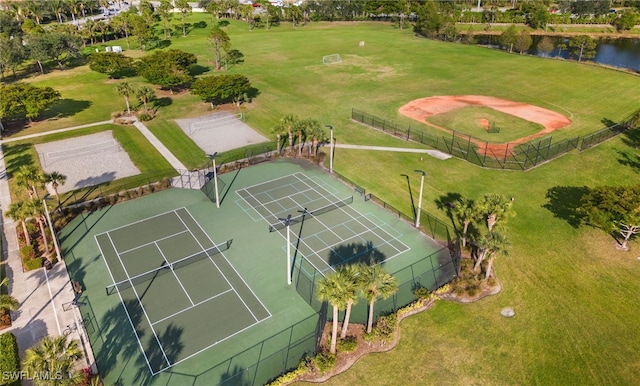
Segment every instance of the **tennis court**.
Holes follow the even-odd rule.
[[[269,312],[224,255],[224,251],[232,246],[232,239],[216,243],[206,234],[186,208],[179,208],[95,235],[95,239],[106,264],[113,283],[106,287],[107,294],[118,294],[150,371],[155,375],[224,341],[243,331],[252,328],[271,316]]]
[[[295,245],[294,266],[296,261],[306,260],[319,272],[324,273],[334,271],[336,266],[347,263],[363,262],[370,263],[383,263],[410,250],[410,248],[399,239],[404,235],[372,213],[361,213],[350,205],[355,197],[338,197],[338,192],[325,183],[298,172],[235,191],[249,207],[245,212],[253,218],[259,217],[267,221],[269,232],[278,232],[286,239],[286,220],[291,215],[289,222],[292,239],[291,243]],[[311,277],[313,272],[305,272]]]

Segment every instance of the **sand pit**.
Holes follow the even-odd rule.
[[[113,136],[112,131],[105,131],[99,133],[62,140],[35,145],[43,169],[47,174],[55,171],[67,177],[64,185],[59,185],[58,192],[62,193],[122,178],[139,174],[140,172],[131,160],[127,152],[123,150]]]

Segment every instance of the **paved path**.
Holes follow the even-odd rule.
[[[55,336],[61,335],[67,325],[74,325],[79,326],[80,315],[78,309],[70,304],[74,298],[74,293],[64,261],[57,262],[51,270],[40,269],[27,272],[23,272],[16,231],[16,223],[3,216],[0,220],[2,224],[4,261],[6,261],[6,272],[10,282],[9,293],[19,301],[20,305],[19,309],[16,313],[12,313],[12,326],[0,332],[11,332],[16,336],[21,357],[24,358],[25,350],[33,345],[43,337],[48,335]],[[8,208],[11,202],[4,155],[0,145],[0,206],[4,214]],[[96,370],[94,357],[85,332],[82,328],[78,328],[69,335],[74,339],[78,339],[85,351],[86,366]]]
[[[33,134],[17,137],[4,139],[0,140],[0,144],[13,142],[42,136],[52,134],[66,132],[95,126],[114,123],[111,119],[107,121],[104,121],[88,124],[76,126],[68,128],[61,129],[49,131],[44,133],[39,133]]]

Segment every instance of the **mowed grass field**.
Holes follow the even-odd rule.
[[[512,115],[503,113],[487,107],[469,106],[438,114],[432,116],[427,119],[428,122],[451,131],[458,131],[489,142],[510,142],[526,136],[534,134],[544,129],[542,125],[516,117]],[[485,128],[482,121],[487,122],[488,128]]]
[[[470,305],[439,302],[434,309],[403,321],[400,345],[390,353],[370,355],[360,360],[351,370],[327,382],[332,385],[355,384],[379,385],[414,384],[488,385],[539,384],[567,385],[636,384],[640,383],[640,319],[638,315],[640,280],[639,242],[632,242],[630,252],[616,251],[613,239],[604,232],[576,224],[575,209],[584,186],[628,184],[638,182],[637,150],[622,136],[582,153],[574,152],[525,173],[482,169],[455,158],[443,161],[413,154],[336,149],[335,169],[410,215],[411,211],[406,181],[400,174],[422,169],[426,171],[423,208],[445,220],[447,215],[436,207],[436,200],[451,193],[477,199],[488,192],[514,197],[517,216],[508,222],[511,254],[496,261],[496,271],[503,288],[502,293]],[[288,23],[266,30],[249,31],[247,24],[232,21],[228,29],[232,47],[245,54],[245,62],[229,71],[247,75],[260,94],[244,108],[250,125],[267,135],[280,117],[291,113],[332,125],[339,143],[418,147],[350,122],[351,107],[414,126],[415,122],[399,115],[398,108],[413,99],[436,95],[488,95],[538,105],[567,115],[574,124],[553,134],[558,139],[583,135],[604,126],[603,121],[619,121],[637,109],[640,98],[640,77],[568,61],[526,57],[482,48],[426,40],[384,24],[362,23],[319,23],[293,29]],[[35,83],[52,85],[77,107],[76,111],[51,123],[36,124],[31,130],[43,130],[108,118],[111,111],[124,108],[124,101],[113,93],[113,81],[84,67],[30,79]],[[161,96],[167,98],[156,119],[148,124],[154,130],[177,130],[171,119],[206,111],[206,105],[187,93]],[[170,47],[198,53],[200,65],[207,65],[213,58],[211,46],[205,41],[207,30],[195,30],[186,38],[173,38]],[[344,62],[328,66],[322,64],[322,55],[338,53]],[[500,309],[511,305],[517,313],[513,319],[502,318]],[[413,196],[418,195],[419,177],[412,178]],[[193,15],[190,21],[211,20],[205,15]],[[187,140],[178,153],[190,154]]]

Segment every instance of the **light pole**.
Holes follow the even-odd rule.
[[[421,170],[415,170],[416,171],[414,172],[421,173],[421,180],[419,196],[417,212],[416,213],[416,218],[415,227],[419,227],[420,225],[420,216],[422,199],[423,191],[424,184],[425,172]]]
[[[330,165],[329,169],[330,173],[333,173],[333,155],[334,151],[333,136],[333,126],[331,125],[326,125],[326,127],[330,129]]]
[[[61,262],[61,256],[60,249],[58,244],[57,239],[53,226],[49,211],[46,202],[49,197],[49,194],[46,194],[43,199],[43,203],[45,210],[45,212],[50,229],[56,253],[57,260]]]
[[[291,216],[290,214],[285,218],[279,218],[277,219],[281,221],[286,225],[287,241],[287,265],[286,269],[287,269],[286,275],[287,277],[287,284],[290,285],[292,280],[291,277],[291,257],[290,244],[291,246],[290,239],[290,230]]]
[[[220,207],[219,196],[218,185],[217,178],[217,174],[216,161],[215,159],[218,153],[219,152],[214,152],[213,154],[209,155],[209,158],[213,161],[214,187],[215,189],[216,205],[218,209]]]

